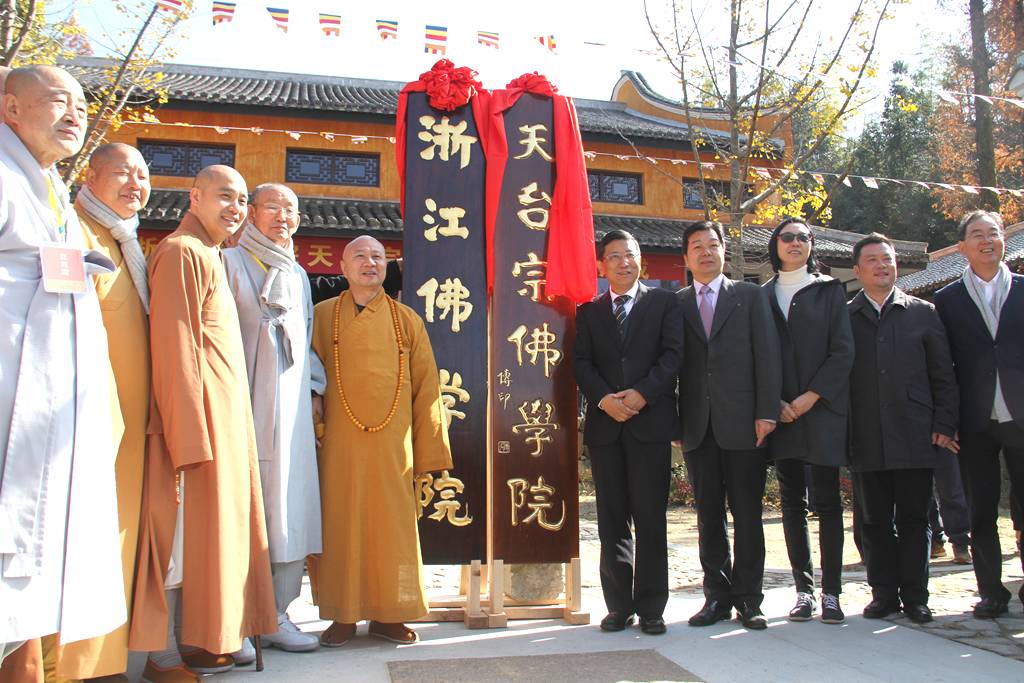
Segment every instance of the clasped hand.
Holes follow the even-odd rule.
[[[646,405],[646,401],[642,395],[634,389],[629,389],[622,391],[608,394],[600,400],[600,408],[618,422],[624,422],[638,414],[642,408]]]

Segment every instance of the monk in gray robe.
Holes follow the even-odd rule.
[[[299,224],[298,199],[285,185],[267,183],[253,190],[248,223],[242,228],[237,247],[223,251],[228,283],[238,310],[250,387],[279,632],[261,637],[264,644],[296,653],[318,649],[318,637],[301,632],[288,618],[287,608],[300,594],[305,556],[322,552],[321,516],[311,393],[324,391],[325,377],[323,365],[311,349],[313,306],[308,278],[294,256],[292,237]]]

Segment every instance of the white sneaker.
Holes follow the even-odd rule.
[[[288,652],[307,652],[315,650],[319,647],[319,638],[315,635],[302,632],[289,618],[286,613],[280,613],[278,617],[278,632],[274,634],[261,636],[263,645],[267,647],[275,647]]]
[[[255,649],[249,638],[243,638],[241,649],[231,654],[236,666],[245,666],[254,663],[256,659],[256,654]]]

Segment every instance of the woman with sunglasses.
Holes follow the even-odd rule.
[[[784,533],[797,592],[796,604],[789,614],[790,621],[810,621],[819,610],[814,597],[814,576],[807,519],[809,482],[819,522],[820,563],[822,568],[821,619],[824,623],[841,623],[845,618],[839,602],[844,536],[843,514],[839,485],[839,467],[846,462],[846,444],[849,377],[855,354],[843,283],[819,272],[812,232],[803,218],[786,218],[773,230],[767,252],[776,275],[765,286],[771,302],[782,353],[783,391],[778,426],[769,439],[770,454],[775,463],[782,504]]]

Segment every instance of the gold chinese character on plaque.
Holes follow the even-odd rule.
[[[441,160],[446,162],[458,155],[460,169],[465,168],[470,163],[471,145],[477,142],[477,138],[465,134],[468,124],[465,120],[452,125],[448,116],[442,116],[439,123],[433,116],[427,115],[419,117],[419,122],[425,130],[419,132],[418,137],[421,141],[431,143],[420,152],[420,157],[425,160],[433,160],[436,156]]]
[[[557,335],[549,330],[548,323],[544,322],[542,326],[533,330],[527,342],[526,337],[529,330],[523,323],[506,339],[516,346],[518,365],[523,366],[523,352],[527,354],[529,363],[536,366],[541,359],[545,378],[550,376],[550,368],[556,365],[562,358],[562,352],[553,346],[557,341]]]
[[[332,256],[332,246],[328,244],[310,244],[308,256],[311,258],[307,263],[307,267],[314,267],[319,264],[329,267],[333,267],[334,263],[330,261],[328,257]]]
[[[523,188],[517,198],[521,206],[529,207],[517,212],[518,219],[528,228],[541,231],[546,230],[549,216],[549,209],[542,206],[533,206],[538,203],[546,203],[549,208],[551,204],[551,196],[545,192],[539,192],[537,182],[532,182]]]
[[[447,278],[442,284],[435,278],[431,278],[417,289],[417,295],[425,298],[424,318],[428,322],[434,322],[434,308],[442,310],[439,319],[444,320],[451,314],[451,332],[461,332],[461,323],[467,320],[473,311],[473,304],[466,300],[470,296],[470,292],[462,283],[460,278]]]
[[[456,402],[468,403],[471,397],[468,391],[462,388],[462,378],[459,372],[452,373],[442,367],[439,371],[439,378],[442,404],[444,409],[447,426],[450,427],[454,416],[463,421],[467,415],[463,412],[455,409]]]
[[[469,233],[469,228],[459,224],[459,220],[465,217],[466,212],[464,208],[458,207],[439,207],[434,199],[428,197],[425,201],[425,205],[429,213],[423,215],[422,220],[428,227],[424,228],[424,237],[429,241],[437,241],[438,235],[445,237],[460,237],[467,240]],[[441,219],[448,223],[439,225],[434,213],[438,214]]]
[[[500,385],[505,386],[511,386],[511,374],[510,370],[506,368],[501,371],[497,374],[497,378]]]
[[[538,136],[538,131],[547,132],[547,127],[542,124],[535,124],[533,125],[524,125],[519,127],[519,131],[527,136],[518,142],[526,148],[521,154],[514,157],[516,159],[521,159],[526,158],[535,152],[539,154],[545,161],[551,162],[552,158],[546,150],[540,144],[547,142],[547,138]]]
[[[507,392],[498,392],[497,396],[497,400],[502,404],[502,410],[507,409],[507,401],[511,398],[511,394]]]
[[[548,519],[548,515],[554,506],[551,497],[556,493],[555,488],[544,481],[543,476],[538,476],[537,483],[532,485],[528,480],[521,478],[515,478],[507,480],[507,485],[510,489],[511,501],[511,523],[513,527],[523,524],[528,524],[536,521],[541,528],[550,531],[560,531],[564,524],[566,511],[564,499],[561,503],[561,518],[556,522],[552,522]],[[525,507],[531,511],[527,516],[520,519],[520,511]]]
[[[512,277],[526,276],[522,281],[524,287],[515,291],[518,295],[527,297],[534,302],[539,302],[543,296],[542,289],[546,282],[544,278],[547,262],[540,260],[534,252],[528,252],[526,260],[515,262],[512,269]]]
[[[432,505],[434,511],[427,517],[436,521],[447,521],[454,526],[461,527],[469,525],[473,520],[469,512],[467,502],[463,516],[459,517],[458,513],[462,508],[463,503],[455,498],[464,492],[464,485],[461,480],[450,476],[448,470],[443,470],[440,476],[435,477],[430,473],[426,473],[416,478],[415,483],[418,502],[418,519],[422,518],[424,510]]]
[[[526,433],[525,442],[534,445],[530,455],[536,457],[542,455],[545,443],[553,442],[553,438],[548,431],[557,431],[560,426],[552,421],[554,406],[549,402],[543,401],[539,398],[532,401],[527,400],[518,406],[518,411],[522,418],[523,422],[512,426],[512,432],[516,434]]]
[[[150,236],[139,237],[139,242],[143,252],[144,256],[149,257],[156,246],[159,242],[158,238]]]

